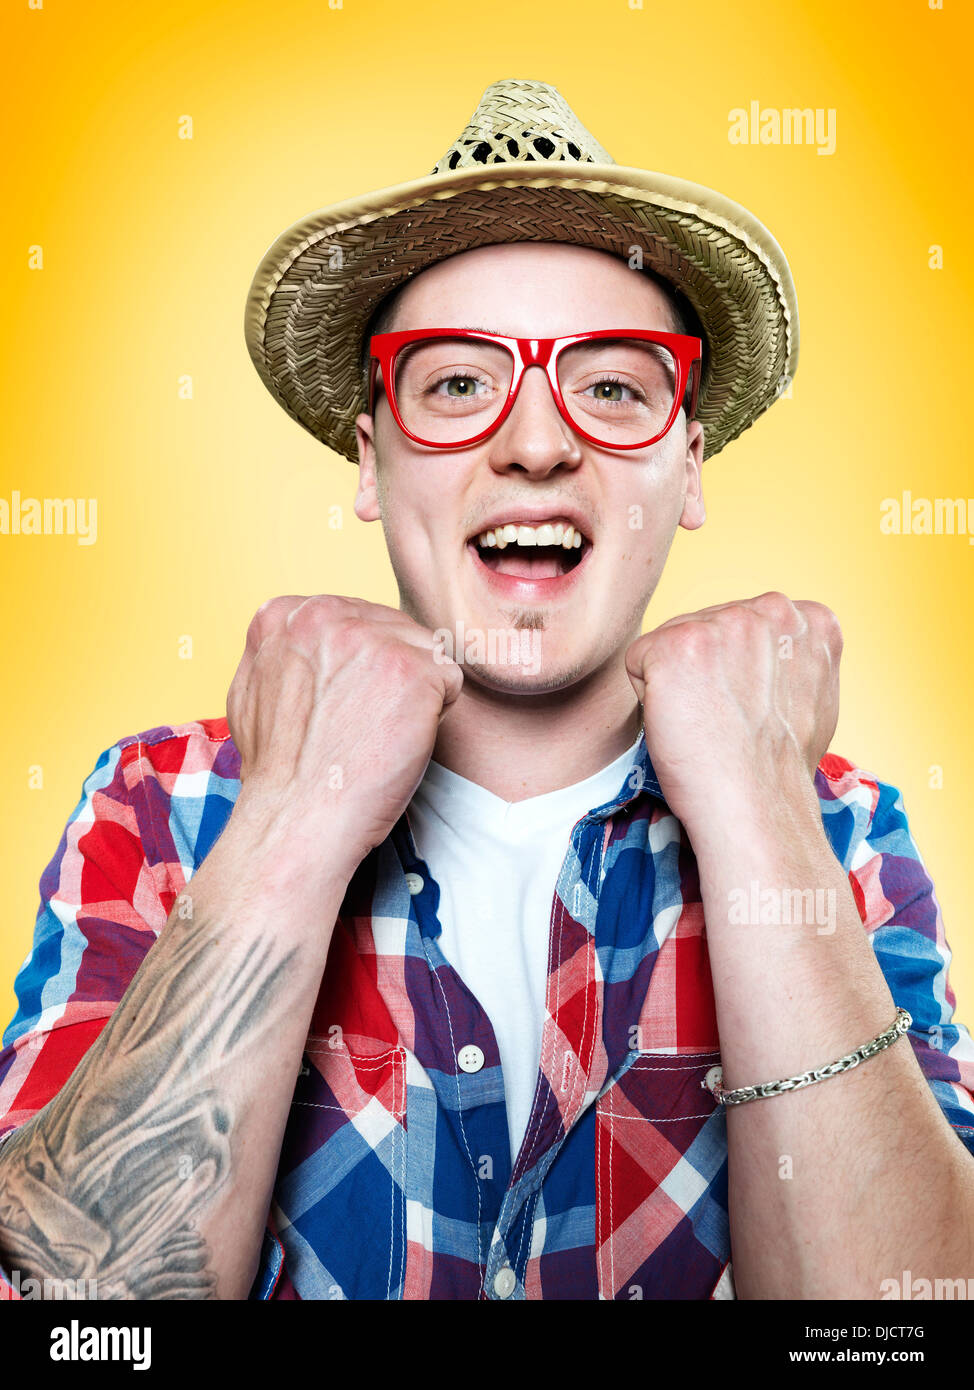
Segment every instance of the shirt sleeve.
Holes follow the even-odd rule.
[[[949,1124],[967,1149],[974,1155],[974,1042],[966,1026],[954,1017],[956,1000],[947,974],[952,957],[934,887],[909,827],[900,791],[831,755],[820,764],[819,780],[824,772],[828,783],[822,801],[826,830],[846,868],[862,919],[896,1005],[909,1011],[913,1020],[908,1036],[922,1071]]]
[[[56,1095],[105,1025],[167,919],[174,897],[163,866],[150,864],[151,821],[142,783],[137,747],[125,740],[102,753],[83,785],[81,797],[66,826],[56,852],[43,874],[32,948],[15,981],[18,1010],[3,1035],[0,1056],[0,1153],[5,1140]],[[0,1268],[0,1299],[19,1297]]]

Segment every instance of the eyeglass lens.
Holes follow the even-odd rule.
[[[650,440],[664,429],[672,408],[678,374],[676,359],[666,346],[642,340],[622,338],[588,340],[563,349],[557,361],[557,380],[567,411],[579,428],[607,445],[634,444]],[[450,443],[470,438],[489,428],[501,412],[509,392],[514,366],[513,354],[501,344],[438,336],[406,345],[397,358],[394,382],[396,403],[404,424],[413,435],[431,443]]]

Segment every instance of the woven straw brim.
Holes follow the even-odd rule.
[[[592,247],[629,259],[640,246],[643,265],[671,280],[695,308],[708,341],[709,357],[699,392],[697,417],[705,427],[704,458],[713,456],[754,422],[786,388],[796,371],[799,339],[796,293],[786,258],[768,229],[741,206],[705,187],[651,172],[614,165],[547,166],[542,174],[537,163],[521,162],[428,177],[325,208],[294,225],[273,243],[259,265],[248,296],[245,323],[247,347],[263,381],[278,403],[313,436],[355,463],[358,458],[354,420],[364,408],[361,359],[363,333],[378,303],[402,282],[436,261],[479,246],[520,241],[557,241]]]

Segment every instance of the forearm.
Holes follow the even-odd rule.
[[[911,1271],[914,1278],[964,1278],[974,1270],[974,1161],[950,1130],[906,1038],[851,1070],[800,1090],[727,1108],[730,1228],[735,1285],[742,1298],[880,1298],[882,1281]],[[816,797],[809,783],[786,796],[753,798],[762,813],[728,805],[691,839],[697,852],[726,1088],[781,1079],[839,1058],[884,1030],[894,1021],[895,1005],[859,915],[849,884],[823,833]],[[774,921],[775,903],[798,902],[797,892],[818,908],[795,925]]]
[[[99,1298],[246,1298],[254,1276],[292,1092],[347,873],[299,873],[301,849],[241,798],[223,834],[189,884],[103,1031],[57,1095],[0,1148],[0,1261],[35,1279],[94,1279]]]

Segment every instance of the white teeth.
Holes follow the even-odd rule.
[[[543,523],[537,526],[509,523],[481,532],[476,539],[481,548],[494,548],[503,549],[512,544],[527,547],[559,546],[567,550],[581,548],[583,537],[573,526],[559,522],[555,523]]]

